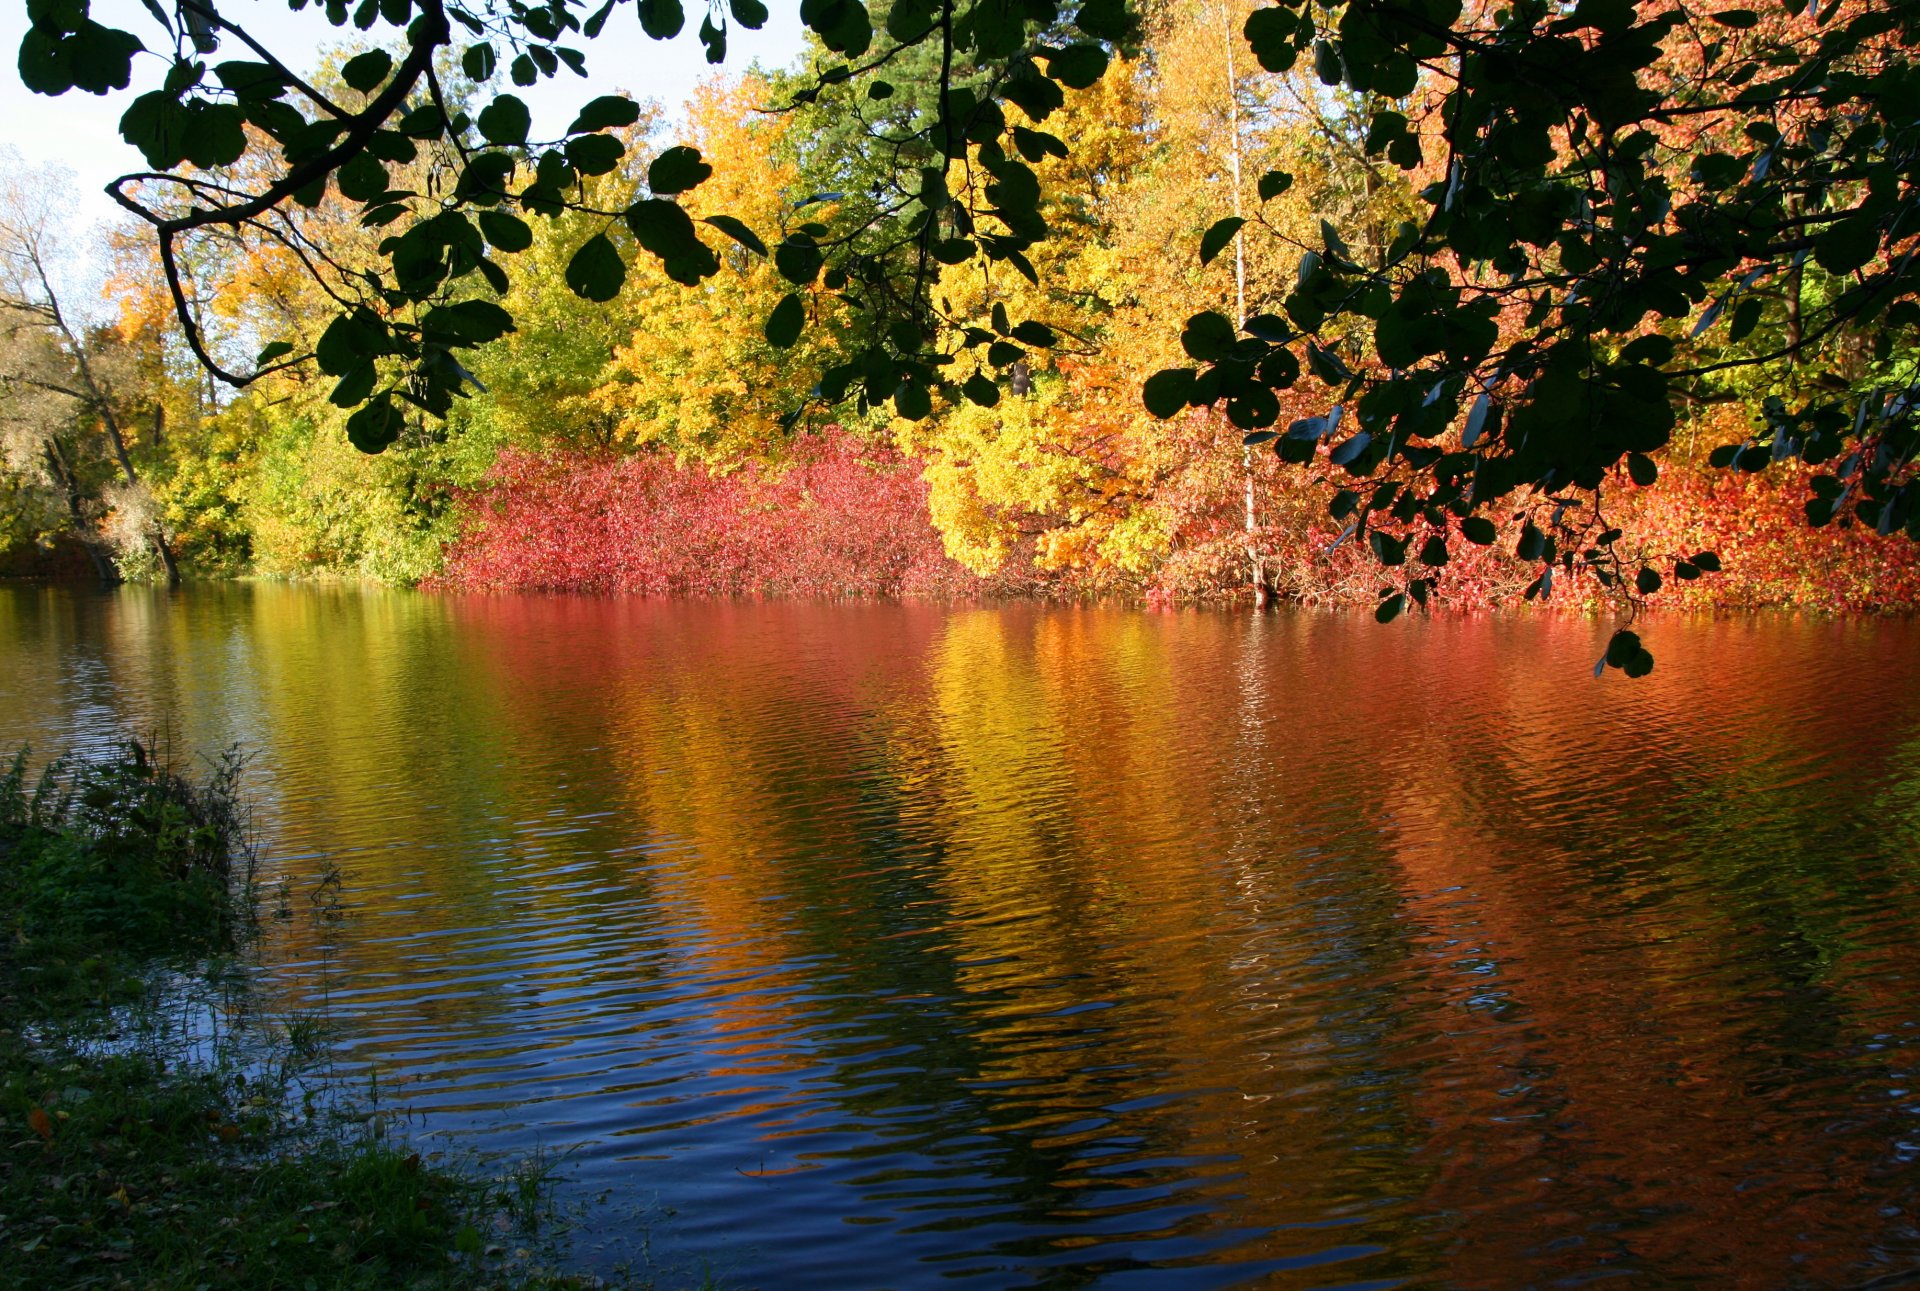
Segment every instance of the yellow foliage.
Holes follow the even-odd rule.
[[[722,271],[693,289],[671,281],[649,255],[636,257],[621,301],[632,331],[616,348],[603,380],[586,398],[613,419],[614,435],[627,442],[663,446],[685,459],[725,463],[765,457],[786,435],[779,418],[801,404],[821,368],[836,321],[835,309],[824,294],[810,294],[808,324],[798,344],[784,351],[766,342],[763,322],[790,288],[770,263],[708,227],[702,236],[721,255]],[[691,140],[716,172],[684,200],[696,220],[708,214],[732,214],[771,242],[799,178],[786,140],[787,118],[753,111],[770,96],[764,81],[751,76],[737,81],[710,80],[697,91],[687,112]]]

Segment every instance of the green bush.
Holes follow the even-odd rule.
[[[236,792],[242,759],[229,751],[201,782],[187,778],[140,741],[129,741],[108,758],[72,762],[56,759],[28,789],[28,752],[21,749],[0,779],[0,882],[11,897],[0,917],[8,945],[53,941],[77,947],[95,943],[115,951],[137,953],[217,951],[231,947],[242,925],[252,855],[245,838],[245,815]],[[236,877],[236,862],[248,872]]]

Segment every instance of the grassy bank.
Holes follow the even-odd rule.
[[[303,1028],[256,1027],[245,1045],[219,1046],[214,1058],[167,1005],[243,949],[251,928],[252,874],[235,759],[225,759],[199,780],[180,775],[136,743],[109,759],[55,767],[30,785],[23,752],[0,782],[0,1133],[0,1287],[359,1288],[581,1285],[505,1259],[539,1208],[538,1179],[483,1180],[437,1167],[381,1133],[382,1119],[340,1115],[334,1100],[295,1097],[303,1067]]]

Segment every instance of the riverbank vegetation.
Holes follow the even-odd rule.
[[[531,1175],[490,1182],[435,1166],[382,1131],[382,1118],[353,1114],[306,1077],[317,1051],[313,1022],[251,1027],[244,1037],[179,1000],[216,989],[245,998],[245,981],[219,968],[246,945],[255,892],[235,757],[222,759],[203,780],[182,776],[143,744],[131,743],[106,759],[55,765],[30,782],[24,751],[0,777],[0,888],[9,895],[0,933],[0,1286],[190,1288],[568,1286],[581,1284],[503,1263],[503,1233],[540,1213],[540,1180]]]
[[[360,578],[449,588],[705,594],[1122,596],[1158,600],[1284,599],[1396,609],[1407,600],[1469,608],[1536,598],[1586,607],[1629,592],[1651,605],[1868,611],[1920,609],[1904,486],[1912,319],[1806,330],[1877,261],[1812,243],[1781,277],[1757,269],[1716,303],[1667,291],[1639,341],[1615,337],[1596,373],[1692,363],[1701,375],[1665,396],[1659,460],[1616,453],[1602,476],[1554,477],[1495,512],[1466,515],[1459,480],[1420,503],[1416,476],[1451,456],[1339,418],[1414,417],[1401,374],[1470,334],[1491,375],[1479,400],[1443,375],[1421,403],[1461,409],[1416,432],[1485,454],[1506,434],[1495,394],[1517,410],[1553,382],[1511,375],[1548,352],[1521,297],[1446,322],[1463,289],[1439,289],[1419,314],[1409,282],[1307,345],[1309,375],[1278,349],[1238,404],[1192,386],[1196,361],[1217,384],[1232,345],[1294,344],[1394,272],[1464,173],[1433,51],[1417,80],[1367,76],[1358,28],[1297,58],[1270,38],[1286,9],[1161,0],[1104,35],[1103,75],[1058,74],[1060,94],[994,108],[1021,163],[966,180],[1022,240],[941,241],[927,291],[972,344],[942,363],[953,398],[848,398],[867,321],[845,275],[822,274],[812,246],[842,227],[875,265],[887,261],[897,162],[875,141],[924,127],[943,77],[989,103],[987,59],[942,68],[934,44],[904,44],[884,86],[831,92],[846,34],[822,30],[794,69],[715,77],[689,104],[604,107],[602,129],[543,154],[479,107],[497,92],[492,53],[443,67],[441,92],[540,174],[566,172],[571,208],[535,192],[477,217],[489,246],[514,254],[492,288],[459,287],[459,396],[437,414],[359,423],[375,369],[336,322],[336,277],[377,273],[398,245],[382,232],[429,228],[399,197],[383,205],[350,173],[284,218],[180,244],[197,339],[221,354],[319,353],[319,365],[276,366],[235,396],[192,355],[146,230],[116,233],[107,312],[82,327],[56,287],[62,208],[55,178],[10,168],[0,225],[7,327],[0,355],[6,462],[0,508],[5,570],[135,578],[250,574]],[[1711,7],[1713,42],[1666,22],[1631,76],[1694,113],[1721,63],[1797,54],[1826,18]],[[1787,161],[1780,129],[1772,146],[1699,132],[1634,143],[1631,183],[1695,204]],[[660,211],[696,186],[700,208],[728,212],[708,266],[653,253],[632,211]],[[1841,483],[1815,449],[1815,404],[1840,389],[1888,426]],[[396,136],[379,156],[389,196],[450,189],[466,164]],[[365,104],[392,60],[331,56],[316,83],[331,102]],[[1537,202],[1521,233],[1577,277],[1595,250],[1553,238],[1580,220]],[[1851,173],[1792,197],[1802,225],[1885,185]],[[1429,274],[1495,275],[1488,256],[1432,247]],[[1504,166],[1538,166],[1531,133],[1487,144]],[[1573,177],[1580,147],[1541,128],[1537,139]],[[606,235],[592,210],[627,210],[637,241]],[[1476,209],[1533,209],[1496,185],[1475,190]],[[1580,28],[1602,44],[1620,30],[1611,8]],[[1369,478],[1404,454],[1407,479]],[[786,234],[773,256],[751,229]]]

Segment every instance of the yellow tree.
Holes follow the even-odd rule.
[[[734,242],[723,242],[721,271],[691,287],[669,279],[656,257],[635,255],[619,305],[625,330],[598,385],[583,398],[609,418],[611,434],[623,443],[659,449],[710,465],[776,457],[796,411],[802,407],[834,341],[837,317],[832,299],[821,292],[810,299],[815,316],[792,347],[776,347],[767,339],[765,321],[790,288],[767,256]],[[697,90],[687,107],[686,134],[714,173],[685,200],[696,220],[708,212],[734,216],[751,228],[780,228],[801,196],[786,116],[759,111],[771,96],[765,81],[750,75],[736,80],[711,80]]]

